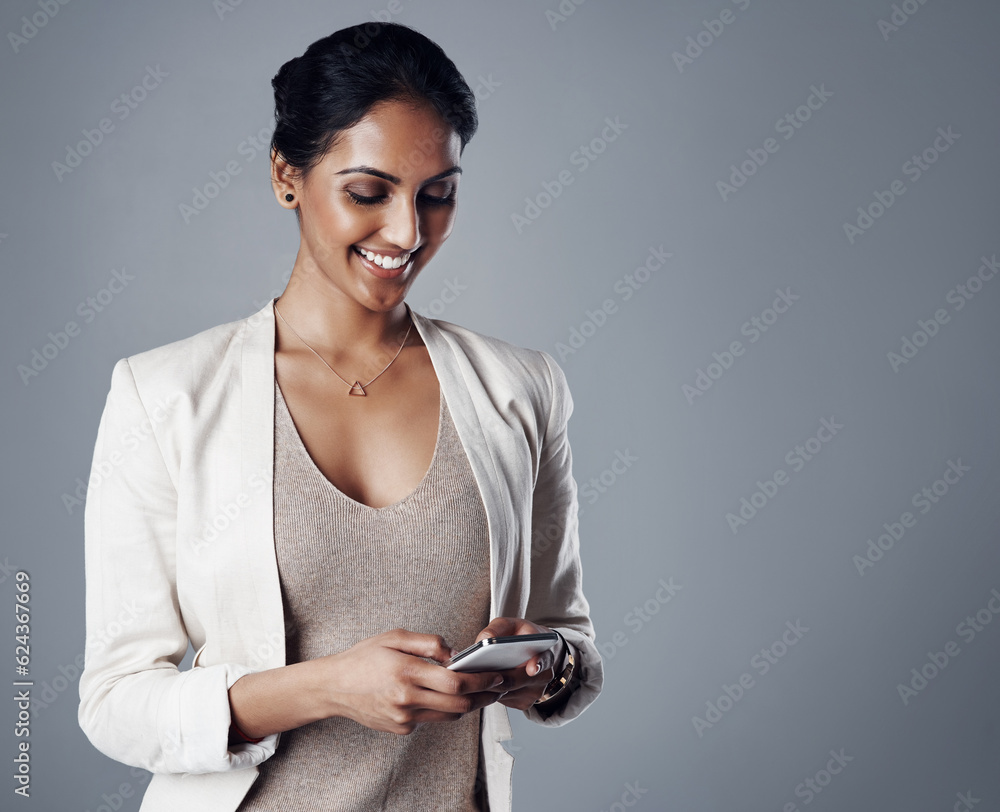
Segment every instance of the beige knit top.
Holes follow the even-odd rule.
[[[343,494],[317,468],[300,438],[276,381],[275,386],[274,536],[286,621],[286,662],[290,664],[342,651],[365,638],[398,627],[421,633],[441,634],[452,647],[464,649],[490,621],[490,570],[488,528],[484,505],[443,395],[440,400],[438,437],[430,468],[416,489],[401,501],[383,508],[371,508]],[[272,810],[434,810],[486,812],[487,808],[480,752],[481,710],[451,722],[422,723],[409,736],[376,731],[344,717],[328,718],[282,733],[275,755],[260,764],[260,772],[237,812]]]

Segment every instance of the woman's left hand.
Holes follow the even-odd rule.
[[[523,710],[527,709],[541,697],[547,685],[554,677],[553,668],[563,657],[564,643],[560,640],[557,645],[531,658],[522,665],[512,669],[496,671],[504,677],[504,682],[490,690],[501,694],[498,702],[508,707]],[[487,638],[551,632],[550,628],[531,622],[523,618],[496,617],[477,636],[473,642],[476,643]]]

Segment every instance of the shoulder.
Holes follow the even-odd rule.
[[[132,366],[146,366],[175,363],[180,359],[186,359],[190,362],[195,362],[213,357],[226,350],[245,331],[253,316],[249,316],[208,328],[196,333],[150,349],[128,356],[127,359]]]
[[[112,380],[129,374],[140,393],[151,393],[187,394],[202,390],[215,379],[238,373],[244,341],[253,315],[211,327],[168,343],[121,358],[115,365]]]
[[[509,341],[440,319],[429,318],[418,313],[416,315],[438,332],[452,347],[464,355],[481,381],[488,386],[494,383],[506,390],[513,390],[541,405],[547,412],[561,409],[571,410],[572,402],[566,377],[556,360],[546,351],[522,346]]]

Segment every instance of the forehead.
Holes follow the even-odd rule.
[[[406,181],[429,177],[458,164],[460,159],[461,141],[453,127],[429,105],[393,101],[376,104],[356,125],[343,131],[325,158],[332,170],[354,166],[369,166],[397,176]]]

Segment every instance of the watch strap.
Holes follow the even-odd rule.
[[[558,631],[557,633],[563,641],[565,648],[565,665],[561,673],[555,676],[547,685],[543,694],[534,704],[541,704],[551,699],[557,694],[562,691],[569,682],[574,672],[576,666],[574,653],[572,648],[562,635]]]

